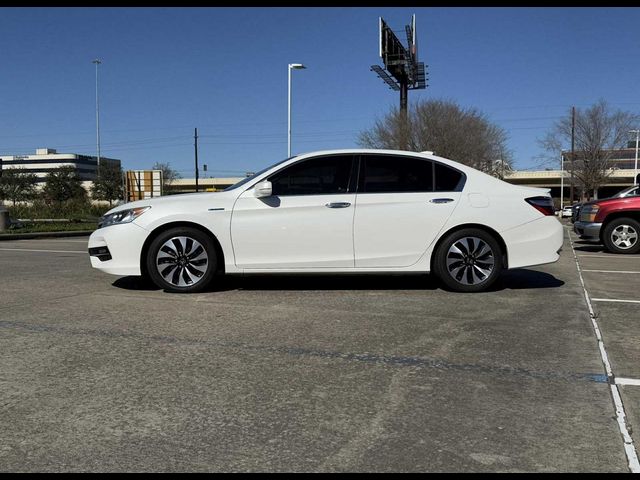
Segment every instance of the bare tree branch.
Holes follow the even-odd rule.
[[[400,149],[412,151],[433,151],[438,155],[473,167],[492,175],[500,177],[512,169],[512,155],[506,146],[507,134],[502,128],[490,122],[485,115],[474,108],[463,109],[457,103],[447,100],[428,100],[417,102],[409,111],[405,120],[397,108],[392,109],[383,119],[376,120],[372,128],[360,133],[358,141],[361,146],[379,149]]]
[[[638,115],[620,110],[612,111],[608,104],[603,100],[599,101],[587,109],[576,109],[575,122],[575,152],[573,160],[573,170],[577,185],[581,188],[585,195],[590,198],[596,194],[597,190],[606,180],[611,173],[611,161],[613,157],[614,151],[625,147],[629,131],[640,119]],[[541,146],[551,153],[558,163],[562,152],[567,153],[567,145],[571,145],[571,129],[572,125],[571,110],[567,115],[554,124],[551,131],[538,141]],[[564,156],[571,162],[570,154]]]

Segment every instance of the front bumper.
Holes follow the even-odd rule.
[[[602,223],[597,223],[577,221],[574,225],[574,232],[578,235],[583,239],[587,240],[600,241],[600,234]]]
[[[140,265],[142,248],[149,232],[145,229],[133,223],[114,225],[96,230],[90,237],[88,245],[92,267],[113,275],[133,275],[137,276],[141,275]]]

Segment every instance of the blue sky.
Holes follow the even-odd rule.
[[[287,63],[302,62],[309,69],[293,72],[293,152],[355,147],[358,134],[398,103],[398,93],[390,90],[368,67],[381,61],[378,56],[378,16],[382,16],[393,29],[401,31],[416,13],[419,57],[429,65],[429,88],[410,92],[409,99],[442,98],[457,101],[462,107],[476,107],[507,131],[516,169],[535,168],[542,152],[536,141],[573,105],[585,107],[603,98],[617,108],[640,113],[640,34],[640,8],[449,8],[363,8],[0,8],[0,154],[29,154],[39,147],[55,148],[59,151],[95,155],[95,66],[90,62],[97,57],[103,61],[99,71],[101,155],[121,159],[125,169],[150,168],[155,161],[168,162],[185,177],[193,177],[193,129],[199,128],[199,164],[208,164],[208,175],[232,176],[259,169],[287,156]]]

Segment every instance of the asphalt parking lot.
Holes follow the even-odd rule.
[[[133,277],[115,278],[91,269],[84,238],[0,241],[0,471],[310,471],[629,472],[640,429],[640,255],[624,256],[605,253],[600,246],[581,243],[568,231],[560,260],[555,264],[511,271],[488,293],[458,294],[444,291],[428,276],[233,277],[199,295],[175,295],[152,288]],[[616,414],[615,391],[619,391],[624,412]]]

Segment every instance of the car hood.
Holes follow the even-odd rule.
[[[216,206],[219,204],[223,208],[226,204],[234,199],[238,192],[228,191],[230,192],[223,191],[219,192],[210,192],[183,194],[179,194],[169,195],[125,203],[114,208],[105,213],[106,215],[130,209],[150,206],[155,207],[173,206],[195,204],[205,202],[209,205]]]

